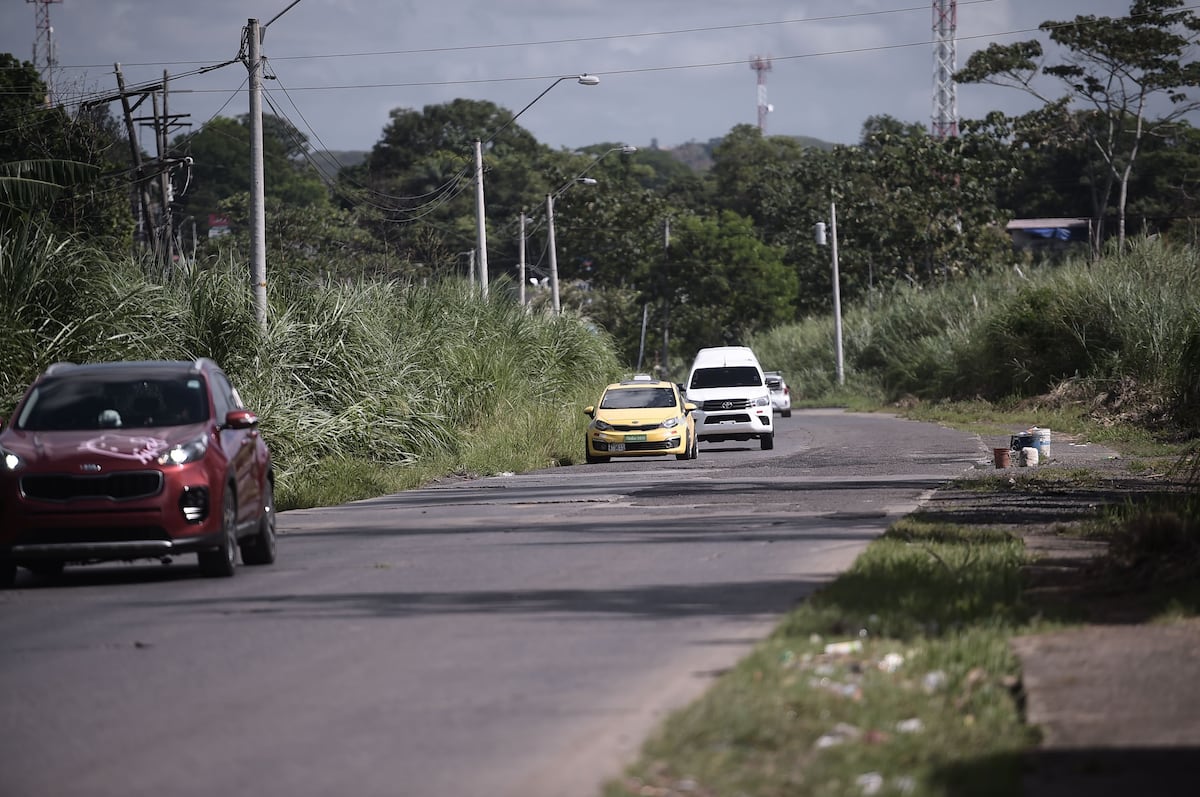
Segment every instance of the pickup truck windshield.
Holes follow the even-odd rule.
[[[724,388],[729,387],[761,387],[763,383],[759,371],[752,366],[732,366],[728,367],[703,368],[697,369],[693,374],[688,389]]]

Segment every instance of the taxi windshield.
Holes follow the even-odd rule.
[[[674,390],[668,387],[645,387],[643,388],[626,388],[607,390],[601,402],[601,409],[671,408],[677,406]]]

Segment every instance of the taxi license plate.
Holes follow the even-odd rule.
[[[647,440],[647,436],[644,434],[629,434],[624,437],[625,442],[644,442]]]
[[[625,445],[622,443],[610,443],[608,446],[608,451],[613,452],[621,452],[625,451]]]

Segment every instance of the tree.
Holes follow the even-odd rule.
[[[671,262],[672,338],[684,342],[689,350],[710,346],[735,344],[744,341],[750,334],[768,329],[793,318],[792,301],[796,291],[796,275],[784,264],[782,248],[765,245],[757,236],[752,221],[726,209],[714,217],[702,218],[688,215],[672,224]]]
[[[489,101],[457,99],[452,102],[426,106],[420,111],[400,107],[391,111],[389,122],[364,164],[344,171],[343,181],[356,187],[356,191],[384,212],[375,234],[392,244],[415,255],[414,245],[432,235],[440,236],[451,252],[475,247],[474,141],[482,142],[487,217],[492,223],[515,224],[521,210],[545,198],[547,165],[556,159],[553,153],[512,120],[514,113]],[[497,236],[489,229],[489,251],[496,240],[497,258],[515,262],[515,236]]]
[[[209,214],[218,213],[222,202],[250,191],[251,176],[249,118],[245,114],[238,120],[222,117],[213,118],[198,131],[177,138],[172,145],[173,151],[192,157],[191,171],[185,185],[176,185],[175,211],[181,216],[192,216],[201,235],[207,235]],[[297,208],[331,209],[329,192],[320,174],[303,156],[308,141],[286,120],[265,114],[263,144],[264,191],[266,200]]]
[[[1179,0],[1133,0],[1128,17],[1119,18],[1078,15],[1071,22],[1046,21],[1039,28],[1067,53],[1063,62],[1044,66],[1045,54],[1037,39],[1007,45],[995,44],[973,54],[954,78],[961,82],[987,83],[1017,88],[1042,101],[1058,122],[1055,134],[1082,137],[1101,158],[1106,168],[1104,182],[1099,188],[1100,208],[1094,219],[1097,238],[1115,185],[1119,245],[1124,246],[1129,183],[1145,138],[1168,134],[1182,117],[1200,106],[1182,91],[1200,84],[1200,63],[1189,59],[1194,35],[1200,32],[1200,20]],[[1050,98],[1033,81],[1039,73],[1056,79],[1066,92],[1064,97]],[[1150,107],[1165,99],[1171,106],[1163,116],[1149,119]],[[1069,112],[1073,102],[1090,109],[1090,119]]]
[[[62,107],[49,107],[45,104],[46,88],[33,65],[8,54],[0,54],[0,129],[5,131],[0,138],[0,223],[11,224],[18,218],[48,222],[64,232],[102,240],[122,249],[132,237],[132,217],[124,194],[120,189],[126,163],[111,115],[101,110],[80,111],[73,119]]]
[[[802,156],[805,148],[797,139],[781,136],[764,137],[760,129],[753,125],[739,124],[712,150],[715,162],[712,172],[715,183],[715,193],[720,207],[731,210],[760,222],[762,221],[761,207],[764,194],[763,184],[779,177],[781,165],[793,162]]]

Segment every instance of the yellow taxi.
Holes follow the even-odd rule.
[[[678,460],[695,459],[698,453],[693,414],[696,405],[686,402],[676,383],[656,380],[647,375],[637,375],[633,379],[607,385],[597,405],[585,407],[584,412],[591,418],[585,438],[585,458],[588,463],[604,463],[612,457],[674,455]]]

